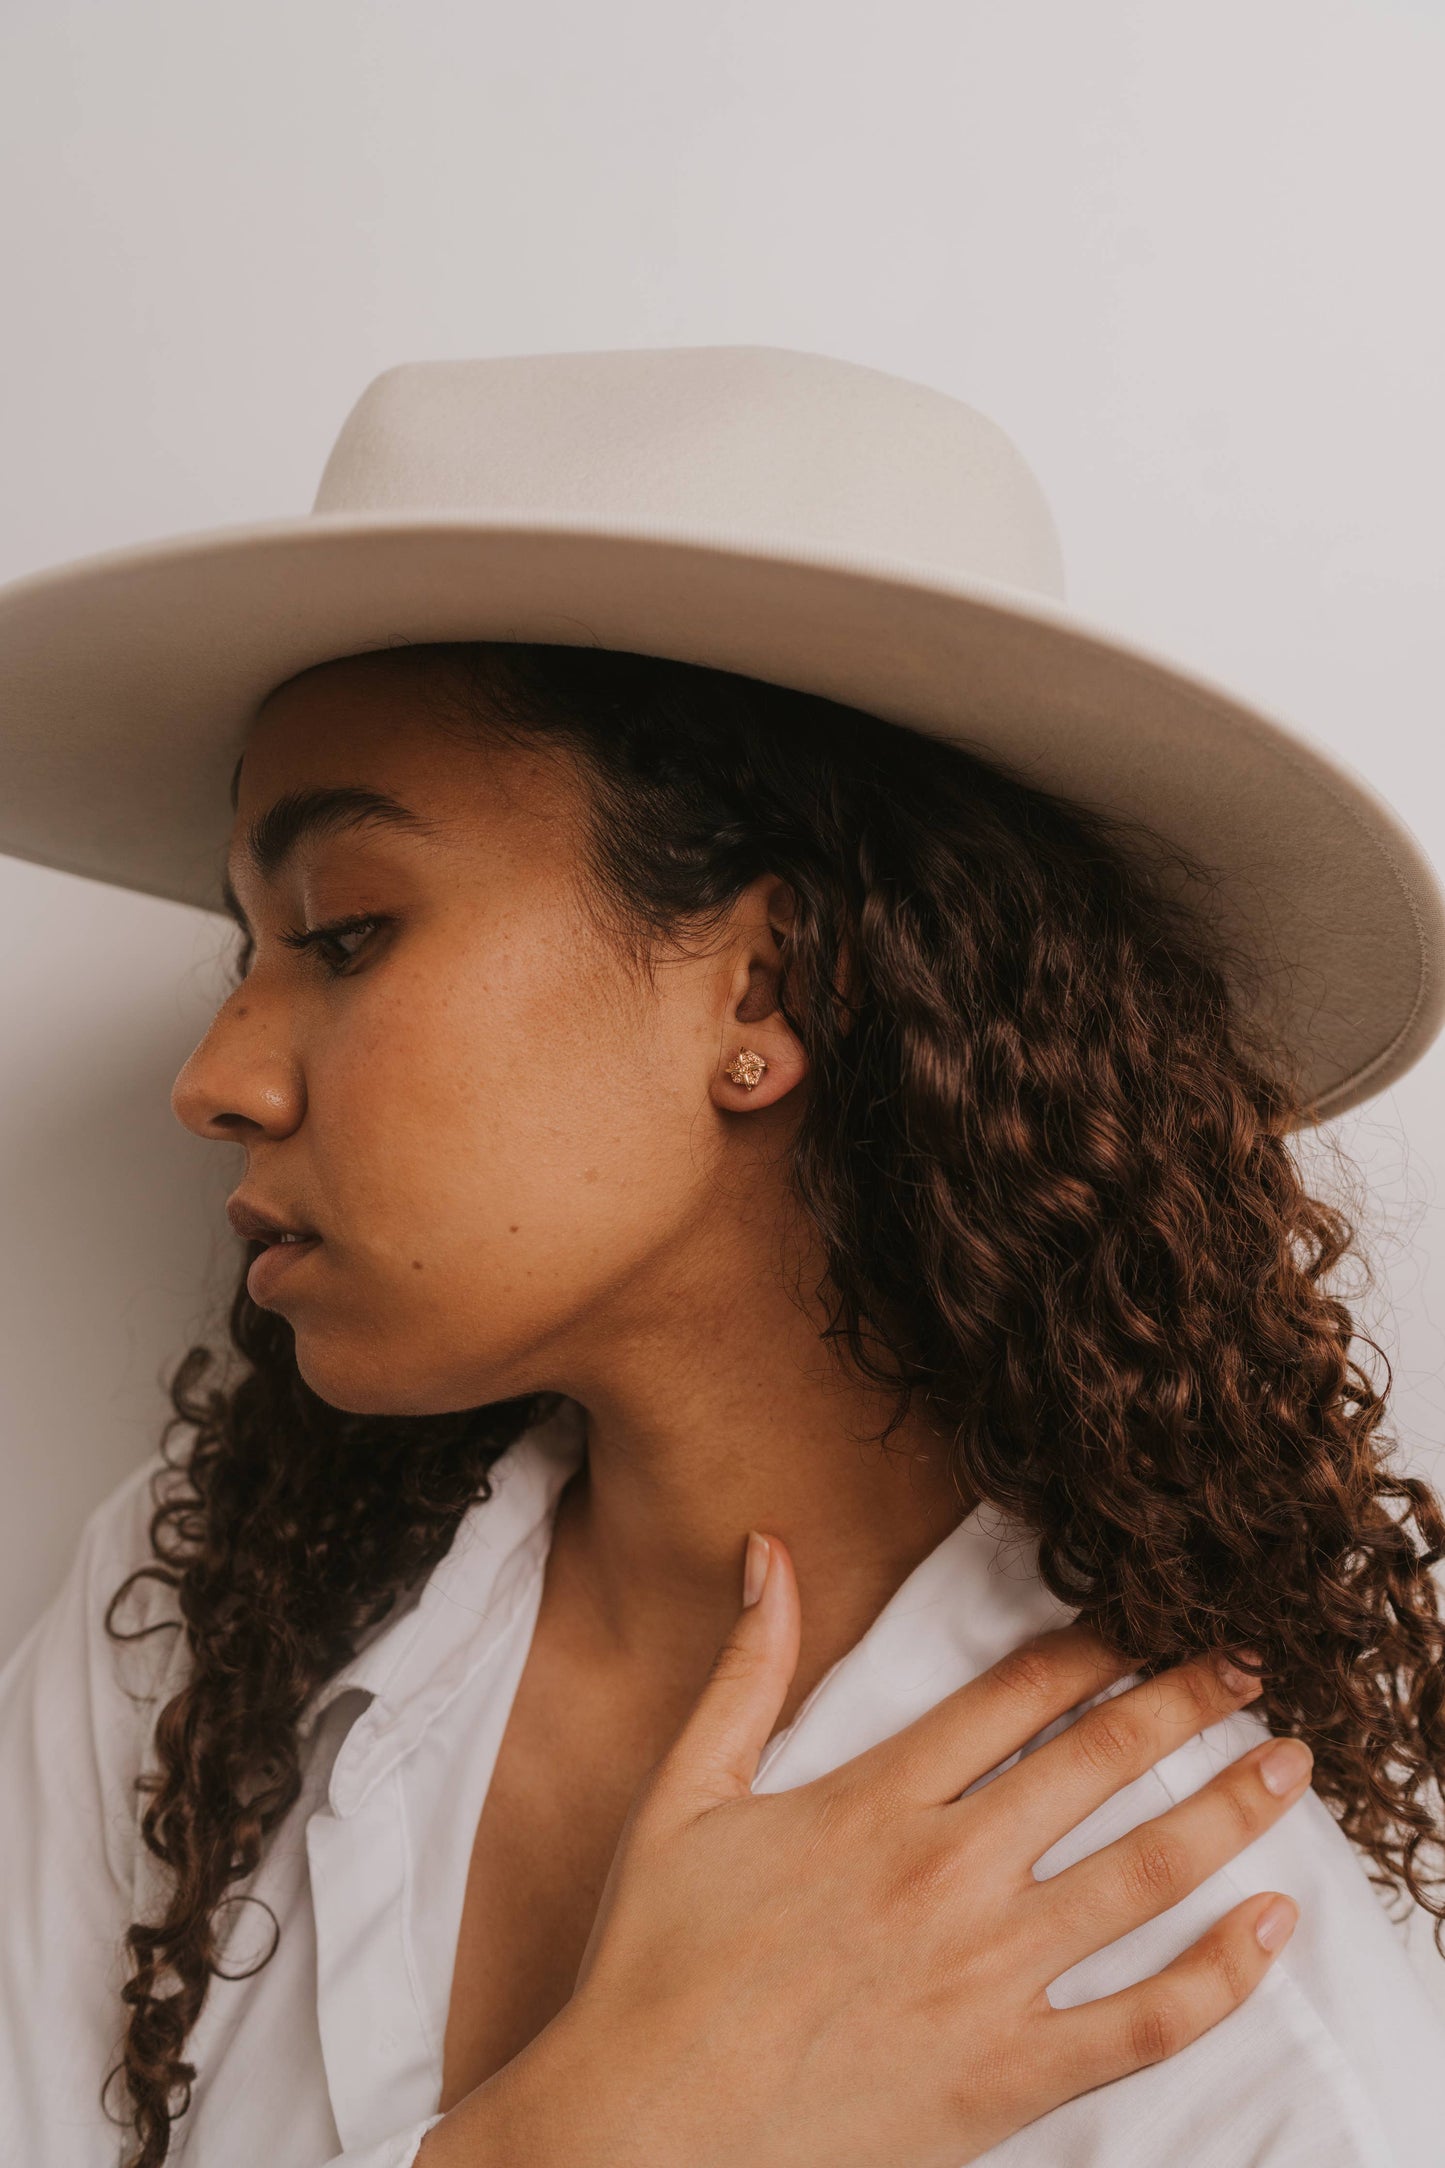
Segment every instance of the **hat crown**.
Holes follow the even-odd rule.
[[[1404,1073],[1445,1023],[1445,892],[1421,844],[1363,781],[1303,736],[1209,680],[1064,607],[1059,539],[1039,483],[1000,427],[952,396],[850,361],[782,348],[732,345],[406,362],[371,380],[341,425],[311,512],[171,538],[45,570],[0,589],[0,851],[216,910],[231,827],[230,778],[259,706],[279,684],[318,664],[379,649],[451,641],[557,642],[646,654],[788,687],[957,744],[1045,790],[1154,830],[1223,946],[1253,1027],[1288,1053],[1315,1114],[1337,1114]]]
[[[765,544],[769,554],[843,555],[852,563],[920,566],[1063,599],[1064,577],[1059,538],[1042,487],[1001,427],[961,399],[877,369],[829,356],[767,346],[714,346],[428,360],[393,365],[369,382],[349,413],[328,458],[313,507],[315,514],[429,513],[646,526],[715,543]]]

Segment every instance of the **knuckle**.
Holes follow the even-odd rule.
[[[1230,1771],[1227,1781],[1221,1781],[1218,1786],[1218,1807],[1229,1825],[1232,1834],[1244,1841],[1251,1840],[1262,1831],[1266,1820],[1265,1803],[1256,1779],[1257,1772],[1252,1768],[1249,1772]]]
[[[1231,2006],[1242,2002],[1250,1991],[1252,1984],[1251,1974],[1245,1963],[1239,1942],[1231,1935],[1220,1935],[1208,1951],[1209,1968]]]
[[[1026,1643],[1004,1655],[991,1668],[993,1679],[1003,1692],[1032,1706],[1047,1701],[1053,1684],[1054,1667],[1045,1648],[1031,1643]]]
[[[1139,1728],[1134,1720],[1121,1712],[1115,1704],[1103,1704],[1091,1711],[1073,1727],[1073,1747],[1075,1755],[1088,1773],[1109,1777],[1137,1758],[1140,1744]]]
[[[711,1680],[718,1683],[726,1683],[747,1678],[752,1673],[753,1661],[747,1650],[730,1636],[720,1647],[713,1661],[710,1673]]]
[[[1195,1716],[1213,1718],[1220,1713],[1222,1703],[1231,1707],[1216,1667],[1210,1659],[1201,1657],[1181,1665],[1175,1672],[1175,1680],[1185,1696]]]
[[[884,1902],[890,1913],[907,1915],[934,1905],[950,1883],[954,1870],[952,1857],[942,1846],[931,1843],[911,1848],[893,1867],[887,1878]]]
[[[1178,2052],[1188,2041],[1189,2029],[1185,2012],[1176,1998],[1156,1990],[1137,2005],[1130,2015],[1129,2030],[1129,2053],[1137,2064],[1155,2063],[1166,2059]]]
[[[1127,1892],[1134,1899],[1154,1908],[1166,1908],[1185,1892],[1189,1884],[1188,1862],[1182,1847],[1174,1840],[1156,1834],[1139,1836],[1124,1854],[1122,1869]]]
[[[976,2128],[980,2105],[978,2083],[971,2069],[966,2075],[961,2075],[945,2083],[943,2090],[943,2107],[950,2124],[962,2133],[971,2133]]]
[[[937,1918],[941,1908],[955,1905],[959,1890],[970,1891],[978,1887],[977,1863],[970,1847],[951,1833],[946,1838],[930,1834],[895,1846],[891,1856],[880,1863],[883,1901],[893,1914],[906,1916],[911,1933],[920,1915]]]

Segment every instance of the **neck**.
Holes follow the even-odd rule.
[[[797,1572],[803,1617],[800,1657],[782,1721],[863,1632],[907,1575],[964,1518],[974,1501],[959,1493],[948,1463],[945,1438],[924,1413],[912,1412],[884,1447],[876,1442],[894,1407],[894,1396],[862,1379],[835,1344],[820,1338],[821,1319],[763,1281],[751,1286],[714,1270],[706,1284],[637,1305],[629,1329],[614,1315],[565,1389],[582,1404],[586,1418],[586,1457],[559,1500],[548,1579],[596,1655],[675,1699],[694,1695],[739,1609],[746,1534],[751,1527],[784,1539]]]

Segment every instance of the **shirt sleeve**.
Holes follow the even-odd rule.
[[[148,1555],[149,1477],[162,1463],[154,1453],[91,1512],[58,1592],[0,1670],[0,2092],[9,2157],[35,2168],[116,2168],[125,2131],[116,2116],[119,2078],[101,2102],[101,2084],[119,2056],[126,2015],[119,1991],[130,1970],[122,1940],[131,1920],[132,1870],[141,1802],[134,1788],[155,1689],[169,1664],[178,1632],[167,1627],[126,1645],[106,1635],[102,1617],[115,1586]],[[116,1624],[123,1630],[161,1616],[165,1585],[144,1580],[119,1609]]]

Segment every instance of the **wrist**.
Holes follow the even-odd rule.
[[[661,2102],[624,2041],[613,2041],[594,2021],[592,2010],[573,1999],[515,2058],[458,2103],[427,2136],[417,2154],[415,2168],[569,2168],[673,2168],[680,2157],[658,2126]]]

